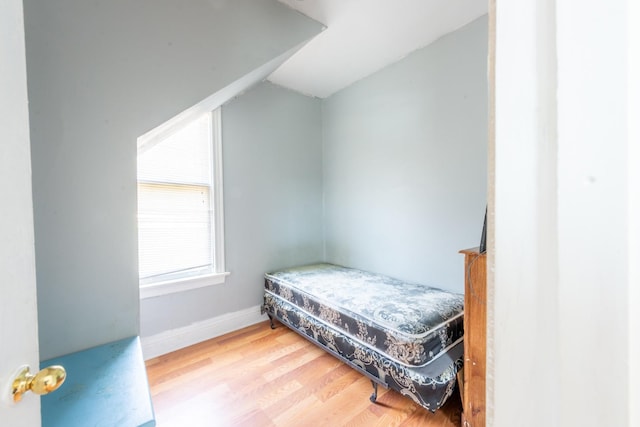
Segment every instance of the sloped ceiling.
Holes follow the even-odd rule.
[[[311,96],[325,98],[336,92],[400,59],[413,51],[431,43],[440,37],[461,27],[486,13],[488,9],[488,0],[278,0],[281,2],[326,25],[327,29],[308,43],[272,74],[269,78],[271,82]]]

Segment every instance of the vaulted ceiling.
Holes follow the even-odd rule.
[[[486,13],[488,9],[487,0],[278,0],[283,3],[324,24],[327,28],[303,47],[269,77],[272,82],[308,95],[324,98],[402,58],[413,51],[429,44],[440,37],[461,27]]]

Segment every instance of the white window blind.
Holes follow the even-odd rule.
[[[213,211],[213,180],[212,131],[211,114],[207,113],[181,127],[154,140],[138,156],[138,192],[139,272],[141,284],[192,276],[215,271]]]

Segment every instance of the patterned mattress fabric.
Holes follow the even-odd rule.
[[[265,274],[265,295],[275,296],[295,306],[318,322],[326,324],[349,339],[382,353],[396,363],[410,367],[423,366],[436,359],[450,348],[463,341],[463,295],[450,292],[424,285],[406,282],[381,275],[330,264],[316,264]]]
[[[306,338],[363,373],[386,387],[391,388],[410,398],[423,407],[433,412],[440,408],[453,393],[457,379],[456,375],[463,365],[463,343],[459,342],[451,347],[436,360],[422,367],[410,367],[389,359],[383,354],[340,332],[276,295],[266,292],[264,308],[266,312]]]

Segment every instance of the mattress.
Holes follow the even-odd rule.
[[[289,304],[296,307],[304,318],[317,323],[326,325],[362,348],[368,348],[384,354],[389,359],[400,366],[413,367],[423,367],[437,359],[451,348],[461,343],[463,338],[463,295],[424,285],[404,281],[377,274],[330,264],[316,264],[273,272],[265,275],[265,304],[283,308]],[[290,307],[282,313],[291,312]]]

